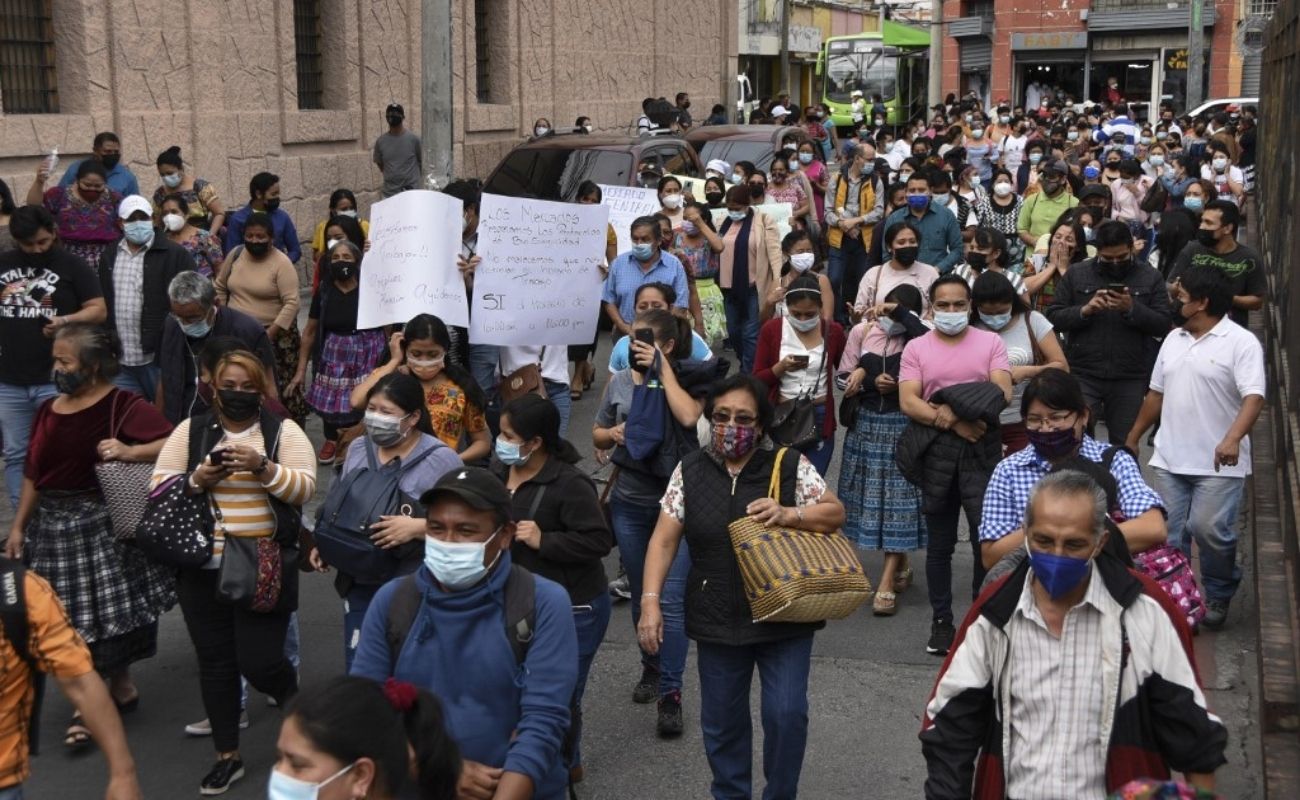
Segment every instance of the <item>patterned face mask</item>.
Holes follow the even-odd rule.
[[[732,424],[724,425],[713,424],[713,446],[716,452],[725,458],[734,459],[742,458],[755,448],[757,441],[757,430],[751,426],[741,426]]]

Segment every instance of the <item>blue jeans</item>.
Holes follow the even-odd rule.
[[[820,438],[813,444],[800,448],[800,452],[811,462],[821,476],[825,477],[834,453],[835,443],[834,434],[827,437]],[[815,425],[819,435],[823,431],[826,410],[824,405],[818,404],[815,408]]]
[[[365,615],[380,585],[371,585],[353,584],[344,599],[343,606],[344,613],[343,620],[345,667],[345,673],[350,673]]]
[[[489,398],[493,395],[497,381],[496,375],[499,365],[499,349],[498,345],[474,344],[469,344],[469,369],[472,376]]]
[[[753,729],[750,708],[750,693],[754,666],[758,667],[761,684],[761,714],[763,730],[763,770],[766,783],[762,800],[795,800],[806,748],[808,724],[808,687],[813,634],[761,644],[736,646],[697,642],[702,731],[712,775],[711,795],[716,800],[749,800],[752,796],[752,749]]]
[[[582,703],[592,663],[605,635],[612,614],[612,602],[608,592],[602,591],[586,605],[572,607],[578,643],[578,674],[571,706],[572,716],[569,738],[574,744],[568,767],[581,765]]]
[[[867,254],[863,243],[846,235],[841,239],[841,247],[828,249],[827,276],[832,285],[834,296],[834,318],[846,326],[849,322],[845,304],[855,302],[860,281],[867,271]]]
[[[43,402],[57,395],[58,391],[52,383],[24,386],[0,383],[0,434],[3,438],[3,455],[5,463],[5,479],[12,507],[16,510],[22,487],[25,458],[35,413]]]
[[[1245,478],[1234,477],[1179,475],[1153,466],[1156,488],[1165,502],[1168,514],[1168,543],[1182,550],[1190,558],[1194,539],[1200,552],[1201,579],[1207,600],[1230,602],[1241,580],[1241,571],[1236,558],[1238,536],[1237,525],[1239,507],[1244,492]]]
[[[22,784],[18,784],[3,788],[0,788],[0,800],[23,800]]]
[[[118,388],[131,391],[143,397],[151,403],[155,401],[161,370],[160,366],[151,364],[136,366],[121,366],[118,375],[114,378],[113,382]]]
[[[658,672],[660,676],[660,696],[681,690],[688,648],[684,620],[684,603],[685,587],[690,565],[687,545],[683,539],[673,561],[659,599],[663,618],[663,641],[658,655],[651,655],[642,650],[642,664],[645,669]],[[641,597],[647,548],[660,512],[658,506],[644,506],[611,498],[610,507],[614,535],[625,567],[631,593],[632,621],[634,630],[640,619]]]
[[[724,307],[729,337],[740,363],[740,372],[744,374],[752,374],[760,326],[757,289],[752,286],[741,289],[723,289]]]
[[[566,438],[570,416],[572,401],[570,393],[570,384],[544,379],[543,383],[548,397],[560,413],[560,429],[559,433],[561,438]]]

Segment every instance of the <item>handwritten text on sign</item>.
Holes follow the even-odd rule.
[[[364,257],[359,276],[358,328],[363,329],[404,322],[421,313],[436,314],[445,324],[463,327],[468,324],[468,304],[463,280],[455,263],[460,252],[463,215],[462,202],[457,198],[438,192],[420,190],[403,192],[372,206],[369,233],[371,249]]]
[[[602,203],[609,208],[609,223],[614,227],[618,242],[618,253],[627,253],[631,248],[630,225],[636,218],[657,213],[661,208],[656,190],[636,187],[601,185],[602,195]]]
[[[609,210],[604,206],[550,202],[483,194],[481,203],[478,250],[481,261],[475,271],[470,332],[471,343],[507,345],[562,345],[590,343],[595,336],[602,284],[600,267],[603,263]]]

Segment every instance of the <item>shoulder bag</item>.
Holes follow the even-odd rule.
[[[503,406],[515,399],[527,394],[535,394],[547,398],[542,376],[542,365],[547,347],[543,347],[536,363],[525,364],[504,377],[497,389]]]
[[[213,554],[213,525],[205,494],[190,495],[185,491],[188,474],[171,476],[147,494],[145,510],[134,536],[136,546],[152,561],[176,568],[200,568],[209,561]]]
[[[816,424],[816,403],[810,392],[802,392],[798,397],[778,403],[774,408],[772,426],[767,433],[778,446],[798,448],[813,445],[821,439],[821,433]],[[824,370],[829,343],[823,334],[823,352],[819,361],[818,373]],[[828,378],[827,392],[831,391]]]
[[[102,461],[94,465],[95,475],[100,486],[111,521],[114,535],[119,540],[132,540],[147,508],[150,491],[149,486],[155,464],[149,462]],[[119,438],[123,414],[119,414],[120,401],[127,395],[121,390],[117,390],[111,402],[110,421],[110,438]]]
[[[825,533],[790,527],[765,526],[746,515],[731,522],[728,529],[733,551],[739,566],[754,622],[779,622],[806,623],[847,617],[873,596],[872,588],[853,546],[840,531]],[[781,448],[775,457],[767,496],[780,502],[781,465],[788,448]]]

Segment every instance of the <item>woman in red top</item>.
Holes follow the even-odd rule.
[[[813,401],[815,412],[815,429],[821,432],[820,438],[798,448],[824,477],[834,451],[835,424],[833,378],[847,339],[842,327],[837,323],[822,320],[822,289],[816,277],[805,275],[794,280],[785,291],[786,316],[766,321],[760,332],[754,367],[754,375],[768,386],[771,399],[775,405],[804,397]]]
[[[99,461],[153,462],[173,427],[154,406],[133,393],[115,388],[111,381],[117,371],[120,347],[110,327],[73,322],[60,328],[53,344],[54,382],[61,393],[41,406],[33,423],[20,502],[4,549],[8,558],[24,558],[31,569],[47,580],[64,604],[70,621],[89,646],[96,670],[108,679],[110,693],[122,713],[135,709],[140,695],[129,674],[129,664],[155,654],[158,617],[175,603],[174,583],[168,572],[146,560],[139,550],[116,539],[94,468]],[[80,747],[90,741],[90,733],[75,715],[64,740],[68,747]]]

